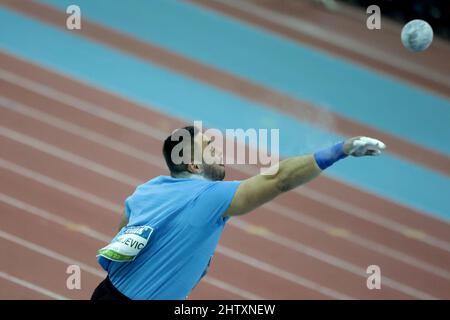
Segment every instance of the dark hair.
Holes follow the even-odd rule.
[[[188,164],[184,163],[180,164],[175,164],[172,160],[171,156],[173,148],[181,142],[178,140],[172,140],[172,136],[177,134],[181,130],[185,130],[189,132],[191,144],[191,151],[194,150],[194,138],[199,132],[198,128],[191,126],[187,126],[182,128],[174,130],[171,135],[166,138],[164,142],[162,151],[167,165],[172,175],[178,173],[182,172],[187,171]],[[179,156],[183,156],[182,151],[181,151]],[[193,159],[193,151],[190,158]]]

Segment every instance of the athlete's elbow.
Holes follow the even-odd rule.
[[[280,174],[275,177],[276,183],[275,181],[275,186],[277,190],[279,193],[283,193],[288,191],[292,189],[292,183],[291,185],[290,180],[287,176]]]

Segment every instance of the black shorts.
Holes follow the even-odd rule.
[[[111,282],[107,276],[106,279],[101,282],[94,291],[92,295],[91,300],[130,300],[129,298],[124,295],[117,289],[114,286]]]

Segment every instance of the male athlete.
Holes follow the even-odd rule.
[[[257,175],[242,181],[223,181],[225,173],[221,151],[208,147],[212,139],[201,132],[196,127],[191,126],[176,130],[164,141],[163,154],[171,176],[159,176],[137,187],[134,193],[126,199],[123,219],[119,232],[109,245],[99,250],[98,259],[100,264],[109,275],[95,290],[91,299],[95,300],[158,299],[185,299],[205,274],[227,220],[231,217],[246,214],[281,194],[310,181],[335,162],[350,155],[355,157],[379,155],[385,146],[380,140],[364,137],[355,137],[309,155],[288,158],[280,162],[276,173],[269,175]],[[193,152],[187,163],[174,162],[173,151],[180,142],[172,137],[179,136],[179,130],[188,133],[189,150],[208,150],[208,156],[217,160],[212,165],[210,161],[193,161]]]

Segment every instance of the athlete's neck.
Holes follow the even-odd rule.
[[[184,171],[186,172],[182,172],[175,175],[173,175],[171,176],[175,178],[186,179],[194,179],[205,180],[209,180],[202,175],[200,174],[194,174]]]

